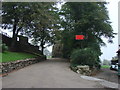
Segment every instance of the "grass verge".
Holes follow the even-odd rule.
[[[32,54],[20,52],[13,52],[5,51],[4,53],[0,53],[0,56],[2,56],[2,60],[0,60],[0,62],[7,62],[19,60],[30,58],[34,58],[38,56]]]
[[[110,66],[108,65],[102,65],[101,68],[110,68]]]

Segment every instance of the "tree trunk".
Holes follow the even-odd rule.
[[[41,44],[41,54],[44,55],[44,45],[42,41]]]
[[[42,32],[41,30],[42,35],[41,40],[41,52],[43,56],[44,54],[44,26]]]
[[[13,51],[18,51],[17,38],[18,33],[22,27],[21,27],[17,29],[16,30],[17,24],[14,24],[13,29],[13,35],[12,39],[11,46],[10,50]]]
[[[16,26],[18,25],[14,24],[13,29],[13,35],[11,45],[10,50],[12,51],[16,51],[16,48],[17,36],[15,32],[16,32]]]

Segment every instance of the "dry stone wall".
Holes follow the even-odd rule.
[[[41,51],[39,50],[39,46],[35,46],[30,44],[29,42],[28,44],[28,38],[23,36],[18,36],[19,40],[19,41],[16,42],[16,48],[15,46],[16,50],[16,51],[20,52],[18,51],[23,52],[29,52],[29,53],[41,55]],[[12,39],[13,38],[3,35],[4,34],[0,34],[0,37],[3,37],[1,38],[0,39],[1,41],[2,39],[2,43],[5,43],[8,47],[10,50]]]
[[[0,63],[0,71],[1,69],[0,74],[3,74],[11,72],[14,70],[17,70],[23,68],[32,64],[34,64],[44,60],[46,60],[46,59],[43,55],[43,57],[36,58],[32,58],[23,60],[11,61],[13,62]]]
[[[75,67],[72,67],[71,65],[71,69],[76,72],[80,74],[90,76],[91,75],[91,71],[88,65],[79,65]]]

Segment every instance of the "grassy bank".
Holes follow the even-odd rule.
[[[37,57],[35,55],[21,52],[11,52],[7,51],[3,53],[0,53],[0,57],[2,56],[2,59],[0,58],[0,62],[6,62],[20,60],[30,58],[32,58]]]

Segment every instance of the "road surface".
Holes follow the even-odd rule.
[[[104,68],[100,70],[102,71],[100,72],[94,77],[106,80],[111,82],[118,83],[120,84],[120,79],[117,74],[117,71],[111,70],[108,68]]]
[[[98,82],[86,80],[80,77],[80,75],[70,70],[69,65],[69,64],[66,60],[62,59],[59,59],[55,58],[57,59],[52,59],[48,60],[35,64],[29,66],[14,72],[13,72],[2,78],[2,87],[5,88],[103,88]]]

